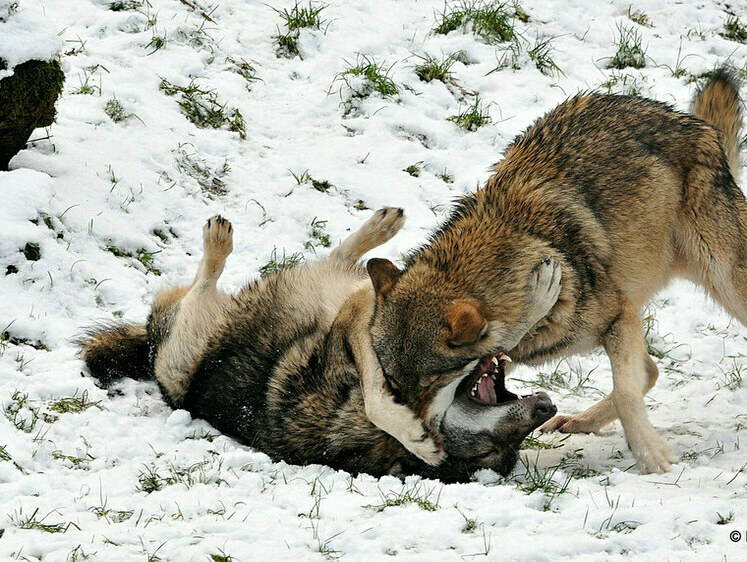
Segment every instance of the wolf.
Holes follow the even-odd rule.
[[[82,356],[91,375],[105,387],[122,377],[156,380],[167,402],[209,422],[217,429],[278,459],[297,464],[319,463],[354,473],[365,472],[375,476],[419,474],[449,482],[468,480],[477,468],[491,468],[506,476],[517,462],[517,450],[523,438],[558,411],[544,392],[520,398],[503,387],[505,358],[496,354],[484,366],[500,395],[491,409],[472,402],[465,387],[448,405],[449,425],[430,435],[407,406],[395,403],[388,392],[371,341],[370,327],[375,305],[374,288],[365,269],[357,263],[365,253],[390,239],[403,226],[403,209],[382,208],[333,250],[328,259],[280,271],[244,286],[235,294],[227,294],[216,287],[233,245],[233,225],[219,215],[208,220],[203,229],[204,254],[192,285],[164,289],[156,295],[147,323],[92,328],[82,340]],[[555,290],[551,269],[544,267],[537,271],[538,318],[547,312],[547,294]]]
[[[642,473],[663,473],[677,460],[649,421],[643,399],[658,379],[658,369],[647,353],[640,313],[643,306],[675,276],[698,283],[738,321],[747,326],[747,202],[737,183],[739,172],[738,136],[741,122],[738,82],[728,68],[717,69],[695,96],[691,114],[682,113],[661,102],[630,96],[583,93],[567,100],[533,124],[511,144],[484,187],[460,200],[444,225],[399,268],[387,260],[373,259],[366,265],[377,295],[371,333],[387,388],[397,402],[408,406],[427,427],[447,429],[457,411],[447,409],[466,386],[472,404],[491,407],[502,392],[483,366],[504,349],[516,363],[534,365],[603,346],[611,363],[613,392],[581,414],[555,416],[542,426],[541,430],[589,434],[620,418],[629,446]],[[546,314],[535,323],[537,271],[543,267],[550,270],[558,290],[545,296],[554,299]]]

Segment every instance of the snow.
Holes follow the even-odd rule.
[[[687,282],[675,282],[653,301],[650,343],[659,353],[660,380],[647,399],[651,421],[680,460],[669,474],[642,476],[636,471],[619,422],[592,436],[540,437],[556,449],[527,449],[513,476],[506,481],[487,470],[465,485],[351,475],[320,466],[290,466],[218,434],[203,421],[166,407],[155,384],[125,380],[111,396],[87,379],[72,339],[94,321],[116,318],[144,321],[153,295],[162,287],[191,279],[200,256],[202,221],[219,212],[235,224],[235,249],[220,283],[230,290],[255,277],[274,251],[307,254],[312,220],[324,221],[333,244],[359,225],[379,205],[402,205],[409,217],[403,232],[374,254],[396,260],[419,243],[447,215],[450,201],[488,179],[490,166],[517,133],[568,96],[622,75],[648,95],[686,109],[697,85],[689,79],[726,60],[744,68],[747,47],[721,37],[727,7],[716,1],[639,0],[633,7],[647,14],[652,27],[638,26],[627,19],[629,1],[527,0],[521,4],[532,19],[517,26],[528,42],[552,37],[553,58],[564,74],[546,77],[523,54],[519,69],[495,70],[503,50],[468,33],[430,34],[442,1],[331,1],[323,12],[323,30],[301,30],[298,58],[276,57],[273,36],[284,30],[277,12],[292,3],[228,0],[218,3],[153,0],[136,10],[113,11],[106,0],[22,0],[19,11],[0,24],[0,57],[14,61],[61,52],[67,79],[54,126],[34,132],[31,143],[0,176],[0,224],[0,329],[12,338],[0,344],[0,406],[4,411],[28,395],[15,421],[42,416],[28,434],[1,417],[0,466],[0,559],[91,560],[204,560],[222,553],[235,559],[354,559],[459,560],[482,556],[504,560],[721,560],[747,558],[747,438],[747,385],[743,384],[747,331]],[[531,389],[557,367],[566,377],[547,391],[562,412],[581,411],[612,388],[607,358],[597,353],[540,369],[520,369],[509,387]],[[159,86],[163,79],[182,87],[193,81],[245,117],[246,141],[227,129],[196,128]],[[341,81],[334,79],[360,54],[385,64],[400,90],[399,100],[370,96],[346,115]],[[606,70],[618,24],[636,27],[648,55],[645,69]],[[461,88],[419,81],[413,70],[417,55],[446,55],[465,52],[451,70]],[[478,92],[494,122],[469,133],[446,120],[474,102],[468,92]],[[97,404],[78,413],[52,411],[57,400],[84,395]],[[205,194],[199,170],[210,169],[224,183],[225,195]],[[528,492],[528,472],[551,475],[556,490]],[[36,511],[35,521],[63,525],[58,534],[18,526]],[[151,257],[160,277],[132,257],[116,257],[107,247]],[[115,123],[104,110],[115,97],[130,116]],[[146,493],[142,482],[152,470],[166,480],[161,490]],[[231,61],[252,64],[260,81],[246,82]],[[296,179],[305,173],[333,184],[326,193]],[[29,262],[22,252],[27,243],[38,244],[42,259]],[[438,505],[432,512],[415,503],[384,506],[407,497]],[[732,2],[733,13],[747,21],[747,5]],[[419,162],[419,178],[402,171]],[[153,48],[153,37],[166,37],[164,48]],[[741,543],[729,540],[732,531],[742,532]]]
[[[0,41],[0,58],[6,63],[6,69],[0,69],[0,79],[12,75],[12,69],[17,65],[33,59],[40,60],[50,60],[57,56],[63,46],[63,41],[58,35],[58,28],[44,16],[43,6],[34,6],[29,9],[17,2],[9,0],[0,0],[0,28],[2,33]]]

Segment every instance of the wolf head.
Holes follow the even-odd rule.
[[[516,345],[523,332],[518,337],[511,328],[519,323],[526,308],[526,285],[532,269],[513,262],[496,275],[484,276],[484,282],[500,284],[484,291],[476,282],[471,287],[456,286],[452,278],[475,279],[474,275],[450,275],[431,266],[421,268],[418,263],[403,272],[387,260],[371,259],[367,266],[376,294],[376,306],[371,329],[372,342],[389,388],[396,400],[409,406],[431,431],[442,434],[447,452],[460,454],[469,459],[482,458],[489,467],[512,467],[515,461],[515,447],[530,432],[552,416],[556,410],[546,395],[518,396],[505,389],[504,368],[509,358],[505,351]],[[534,255],[522,261],[535,267]],[[502,295],[498,302],[490,298],[491,293]]]

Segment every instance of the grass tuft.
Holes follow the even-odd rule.
[[[529,18],[528,14],[524,11],[518,3],[514,3],[479,0],[462,0],[458,2],[445,5],[443,11],[438,14],[436,23],[432,31],[437,34],[447,34],[458,29],[463,29],[473,33],[488,43],[501,43],[513,40],[517,35],[515,28],[515,20],[526,22]]]
[[[290,10],[286,9],[281,10],[273,7],[272,8],[281,18],[284,21],[285,33],[281,33],[279,29],[277,35],[273,37],[279,55],[290,58],[300,55],[298,47],[298,41],[301,29],[320,29],[327,22],[319,16],[323,10],[328,7],[325,5],[320,5],[309,2],[307,6],[301,6],[298,1]]]
[[[423,161],[419,161],[406,167],[403,171],[407,173],[411,176],[416,178],[420,176],[422,168]]]
[[[373,509],[379,512],[383,511],[388,507],[397,507],[410,504],[414,504],[426,511],[435,511],[439,508],[440,489],[436,495],[435,488],[426,488],[420,481],[411,486],[404,485],[400,491],[391,491],[385,494],[381,494],[382,503],[374,505],[368,505],[364,507]],[[435,498],[433,499],[435,493]]]
[[[104,108],[104,112],[109,116],[112,121],[116,123],[123,121],[132,116],[133,114],[127,112],[121,102],[114,97],[107,101]]]
[[[287,256],[284,249],[282,256],[278,256],[277,252],[277,248],[273,248],[269,261],[264,265],[259,268],[260,277],[263,278],[287,269],[290,269],[295,267],[304,261],[304,257],[302,253],[299,252],[288,255]]]
[[[315,252],[316,247],[321,246],[328,249],[331,245],[330,235],[326,232],[327,220],[319,220],[315,217],[311,220],[309,236],[310,234],[311,239],[305,243],[304,248]]]
[[[349,68],[335,75],[334,81],[343,82],[338,91],[343,100],[343,104],[350,107],[354,100],[359,100],[377,94],[386,100],[399,95],[399,88],[389,76],[392,66],[387,67],[382,63],[378,63],[374,58],[359,54],[354,65],[346,61]]]
[[[640,10],[634,8],[631,4],[627,11],[627,17],[632,21],[636,23],[641,26],[648,27],[652,27],[651,21],[647,14]]]
[[[73,396],[59,399],[51,402],[48,404],[48,408],[53,411],[60,413],[79,413],[93,407],[101,409],[100,402],[102,401],[90,401],[88,397],[88,391],[84,390],[79,397],[76,390]]]
[[[721,36],[727,39],[741,43],[747,43],[747,25],[743,24],[737,16],[729,15],[724,25],[724,30],[721,34]]]
[[[617,25],[618,35],[614,42],[617,47],[617,51],[614,56],[610,58],[607,68],[623,69],[630,67],[639,69],[646,67],[645,56],[645,51],[642,47],[642,36],[634,27],[626,27],[622,24]]]
[[[130,11],[139,9],[144,4],[143,0],[116,0],[109,3],[109,9],[116,12],[123,11]]]
[[[9,522],[21,529],[30,529],[37,530],[53,534],[60,533],[65,533],[72,526],[80,530],[76,524],[71,522],[66,523],[44,523],[52,512],[39,519],[38,517],[39,508],[36,508],[33,513],[29,516],[24,517],[22,508],[13,515],[9,516]]]
[[[468,131],[474,131],[482,126],[492,122],[492,120],[486,108],[480,102],[479,96],[476,96],[474,103],[462,112],[456,115],[449,117],[448,120],[453,122],[458,126]]]
[[[245,123],[242,115],[238,109],[227,108],[226,103],[220,103],[214,90],[203,89],[193,80],[186,86],[181,86],[170,83],[163,78],[158,88],[169,96],[179,96],[177,103],[187,118],[199,128],[211,128],[218,129],[226,127],[229,131],[237,132],[242,140],[246,139]]]
[[[455,55],[451,55],[440,60],[429,55],[417,57],[423,61],[414,66],[414,70],[419,79],[425,82],[429,82],[436,80],[446,83],[453,81],[452,75],[450,69],[456,61]]]

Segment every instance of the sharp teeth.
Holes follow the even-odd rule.
[[[491,374],[491,377],[493,381],[497,381],[497,379],[495,375],[493,374]]]
[[[495,366],[499,366],[499,362],[498,358],[494,356],[491,361]]]
[[[478,386],[476,383],[473,387],[471,392],[473,397],[476,396],[477,390],[478,390]]]
[[[511,363],[512,361],[512,359],[506,353],[502,353],[499,355],[499,359]]]

